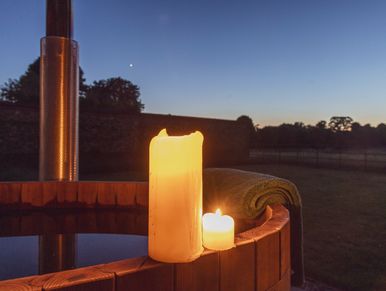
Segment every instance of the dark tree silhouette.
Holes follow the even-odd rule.
[[[127,112],[141,112],[144,106],[139,99],[140,94],[139,87],[126,80],[119,78],[113,78],[106,80],[97,81],[90,85],[86,85],[83,70],[79,67],[79,86],[80,110],[117,110]],[[37,58],[33,63],[29,65],[25,73],[17,79],[11,79],[0,88],[0,101],[17,105],[39,107],[39,89],[40,67],[40,58]]]
[[[247,129],[249,134],[249,142],[252,147],[255,146],[256,134],[256,128],[254,124],[252,119],[248,116],[247,115],[243,115],[237,118],[237,122],[244,125]]]
[[[118,77],[116,78],[112,78],[105,80],[94,81],[93,84],[88,87],[83,102],[83,106],[91,109],[120,111],[134,113],[139,113],[144,109],[144,105],[139,98],[140,96],[140,92],[139,87],[127,80]]]
[[[1,101],[15,104],[20,105],[32,106],[36,107],[39,106],[39,89],[40,67],[40,56],[33,63],[29,65],[26,72],[21,76],[17,79],[11,79],[2,86],[0,90]],[[80,98],[84,98],[84,93],[87,87],[85,84],[84,74],[82,69],[80,68],[79,72],[79,76]]]
[[[334,116],[330,118],[329,126],[330,128],[333,132],[344,131],[348,131],[351,129],[351,125],[353,121],[354,120],[350,117],[346,116]]]
[[[332,117],[331,119],[334,123],[334,125],[330,123],[326,128],[326,121],[319,121],[315,126],[309,125],[305,126],[303,123],[299,122],[292,124],[282,124],[278,126],[268,126],[261,129],[257,129],[255,143],[258,148],[294,148],[298,149],[307,148],[324,149],[328,148],[335,149],[359,148],[361,149],[386,147],[386,124],[382,123],[375,128],[367,124],[363,126],[357,122],[353,122],[351,118],[347,117],[338,118]]]
[[[351,125],[351,131],[354,133],[358,132],[358,130],[359,132],[361,128],[361,124],[357,122],[353,122]]]
[[[386,146],[386,124],[382,123],[378,125],[376,129],[379,143],[384,146]]]
[[[316,124],[316,128],[321,129],[326,129],[327,125],[327,122],[323,120],[321,121],[320,121]]]

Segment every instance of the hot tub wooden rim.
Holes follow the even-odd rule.
[[[133,290],[153,290],[158,287],[162,290],[227,290],[231,291],[240,290],[290,290],[290,243],[289,214],[287,209],[279,204],[267,208],[265,215],[265,223],[236,235],[235,240],[236,247],[226,251],[220,252],[205,250],[201,257],[194,262],[182,264],[166,264],[154,261],[148,257],[141,257],[54,273],[21,278],[10,280],[0,281],[0,290],[45,290],[66,288],[72,286],[93,288],[92,290]],[[14,209],[29,209],[53,207],[146,207],[148,203],[148,184],[144,182],[85,182],[10,182],[0,183],[0,207],[6,207],[10,206]]]

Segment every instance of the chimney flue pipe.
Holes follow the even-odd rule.
[[[40,138],[39,161],[39,179],[45,181],[49,180],[60,181],[78,181],[78,98],[79,82],[78,43],[72,39],[72,6],[71,0],[47,0],[46,23],[46,37],[41,39],[40,74]]]
[[[51,0],[47,0],[46,11],[46,36],[58,36],[72,39],[73,35],[73,27],[72,4],[71,0],[57,0],[53,1]]]

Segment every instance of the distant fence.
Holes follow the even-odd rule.
[[[339,168],[346,168],[362,170],[367,170],[386,171],[386,152],[378,151],[332,151],[308,149],[291,150],[285,149],[251,149],[250,151],[249,158],[250,162],[258,162],[307,165],[318,167]]]

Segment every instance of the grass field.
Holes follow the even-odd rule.
[[[360,172],[319,169],[305,167],[276,165],[250,165],[237,167],[241,169],[270,174],[289,179],[297,185],[302,196],[304,221],[304,243],[306,276],[313,278],[345,290],[386,290],[386,175]]]
[[[265,162],[282,164],[303,165],[311,165],[319,167],[332,168],[352,169],[373,170],[386,172],[386,151],[383,149],[376,149],[364,151],[346,150],[339,151],[329,150],[299,149],[300,150],[283,149],[279,150],[261,149],[260,150],[252,149],[250,152],[250,160],[258,164]]]

